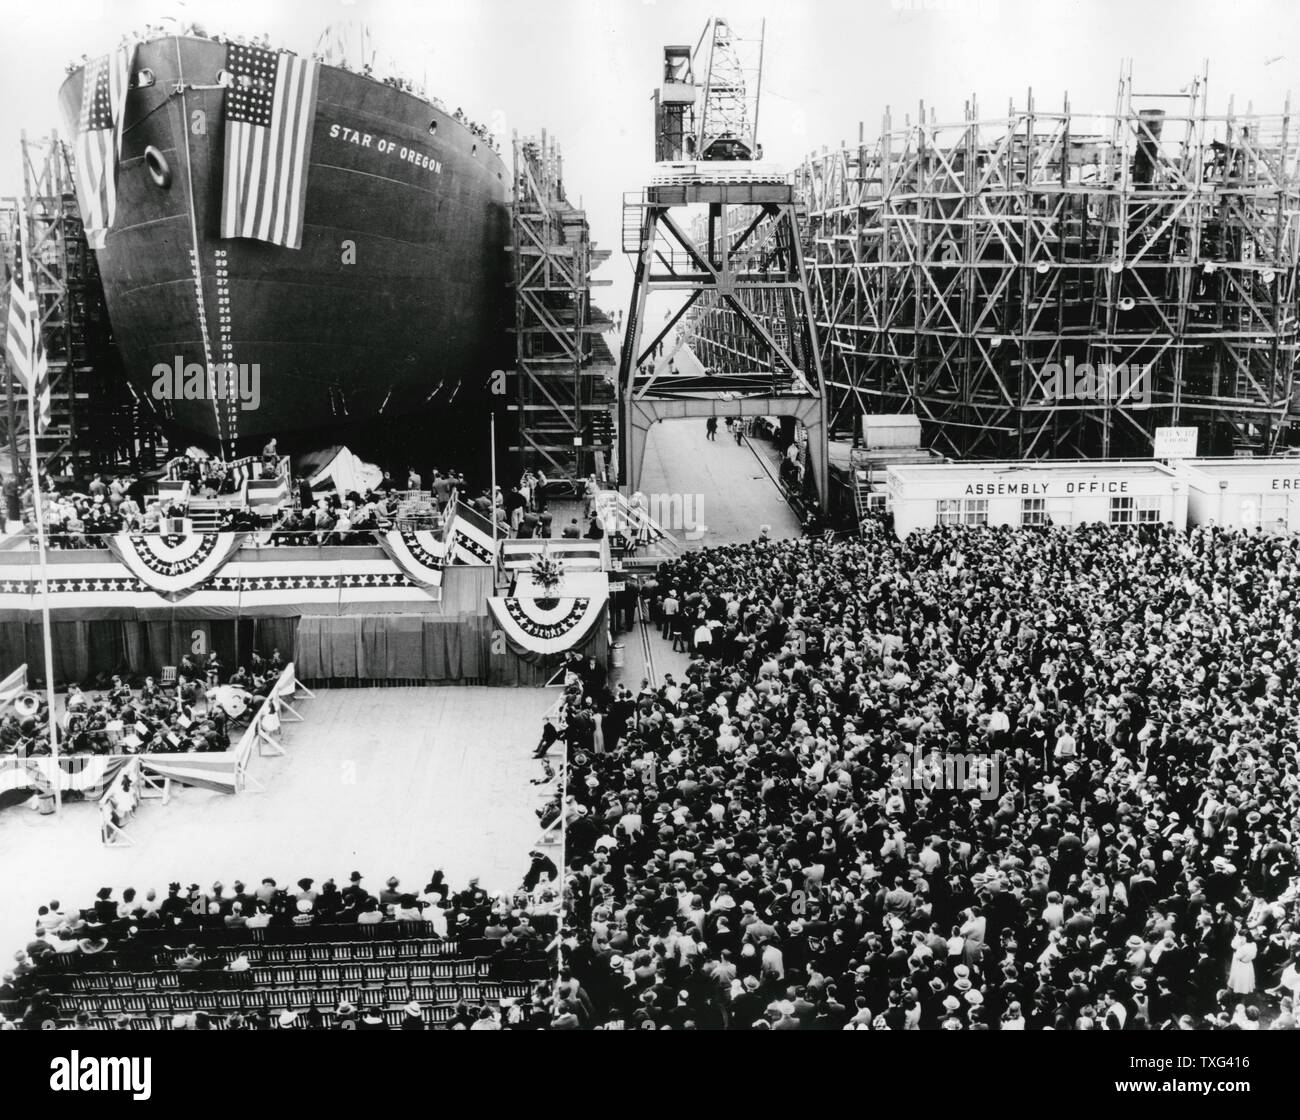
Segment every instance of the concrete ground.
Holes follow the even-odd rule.
[[[766,443],[745,438],[738,446],[721,421],[715,441],[707,440],[705,419],[664,421],[653,426],[648,437],[640,487],[653,507],[655,495],[665,495],[659,503],[694,512],[694,525],[666,525],[686,548],[699,548],[755,539],[766,525],[773,540],[800,536],[800,522],[782,497],[776,482],[776,452]],[[680,496],[680,506],[673,505],[669,498]]]
[[[174,789],[170,803],[144,802],[127,827],[135,846],[104,847],[99,841],[99,814],[95,803],[67,803],[60,820],[19,806],[0,811],[0,959],[28,942],[37,906],[56,898],[66,906],[88,906],[101,886],[165,889],[170,881],[231,884],[238,877],[251,887],[269,874],[283,884],[311,875],[318,883],[332,876],[342,887],[355,869],[376,892],[391,874],[418,891],[439,866],[456,887],[477,875],[487,889],[511,889],[521,881],[540,830],[534,811],[543,800],[529,780],[541,772],[530,754],[555,691],[454,687],[321,690],[298,706],[305,722],[284,724],[285,758],[254,759],[250,773],[266,786],[266,792],[230,795],[189,788]]]
[[[753,540],[766,525],[773,540],[800,536],[799,522],[783,498],[775,480],[779,463],[778,451],[764,441],[745,438],[739,446],[721,423],[715,441],[707,440],[704,419],[670,421],[656,424],[649,433],[640,489],[650,500],[656,495],[681,495],[681,509],[696,513],[694,530],[683,526],[667,526],[687,550]],[[631,632],[615,636],[614,641],[623,644],[623,667],[611,670],[611,681],[626,683],[635,691],[645,676],[660,684],[666,672],[680,680],[689,659],[688,653],[672,651],[670,643],[659,637],[658,629],[637,624]]]

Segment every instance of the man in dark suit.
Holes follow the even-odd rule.
[[[548,716],[544,722],[540,741],[534,753],[534,758],[541,758],[546,756],[558,737],[558,732],[552,719]]]

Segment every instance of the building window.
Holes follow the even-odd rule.
[[[1276,495],[1261,495],[1259,508],[1261,512],[1259,526],[1270,532],[1286,526],[1289,514],[1289,500],[1286,494]],[[1245,523],[1251,528],[1256,527],[1251,523]]]
[[[1046,524],[1047,519],[1045,498],[1027,498],[1021,500],[1021,526],[1041,526]]]
[[[1134,520],[1134,498],[1125,496],[1123,497],[1111,497],[1110,502],[1110,524],[1115,525],[1125,525],[1132,524]]]
[[[987,499],[941,499],[936,502],[936,524],[940,526],[951,525],[963,525],[974,526],[988,524]]]
[[[1138,497],[1135,501],[1136,517],[1138,524],[1159,524],[1162,519],[1161,498],[1157,495]]]
[[[961,524],[961,510],[962,502],[958,499],[944,499],[937,502],[937,509],[936,524],[940,526]]]

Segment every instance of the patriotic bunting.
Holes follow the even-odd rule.
[[[544,555],[562,563],[566,573],[603,571],[606,566],[603,541],[511,539],[501,543],[501,559],[503,568],[511,571],[528,570]]]
[[[598,597],[551,600],[493,597],[488,600],[489,610],[496,626],[500,629],[515,652],[523,654],[550,654],[563,652],[581,645],[602,619],[606,598]]]
[[[240,546],[245,535],[236,533],[214,533],[173,536],[119,534],[108,539],[109,549],[119,561],[149,589],[172,601],[182,598],[216,575]]]
[[[453,522],[449,536],[451,557],[454,563],[477,565],[493,564],[496,557],[496,547],[491,522],[468,506],[458,501],[453,512]]]
[[[442,582],[442,570],[446,562],[447,547],[439,535],[431,531],[396,530],[381,535],[379,539],[380,546],[394,562],[415,582],[425,587],[440,587]]]

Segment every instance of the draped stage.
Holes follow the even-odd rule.
[[[497,597],[490,532],[473,512],[459,508],[442,533],[397,531],[379,534],[376,546],[262,546],[253,534],[219,533],[169,537],[120,534],[105,549],[53,550],[48,553],[55,685],[90,681],[105,673],[153,674],[191,652],[214,649],[228,666],[247,662],[253,650],[279,649],[307,685],[392,685],[442,683],[526,686],[545,684],[569,649],[603,662],[608,654],[607,579],[601,571],[575,570],[554,600],[539,600],[522,573],[514,596]],[[44,677],[39,563],[30,548],[0,550],[0,666],[28,663],[32,683]],[[589,543],[552,541],[544,547],[576,568],[599,567],[600,548]],[[539,548],[539,541],[499,543],[513,570]]]

